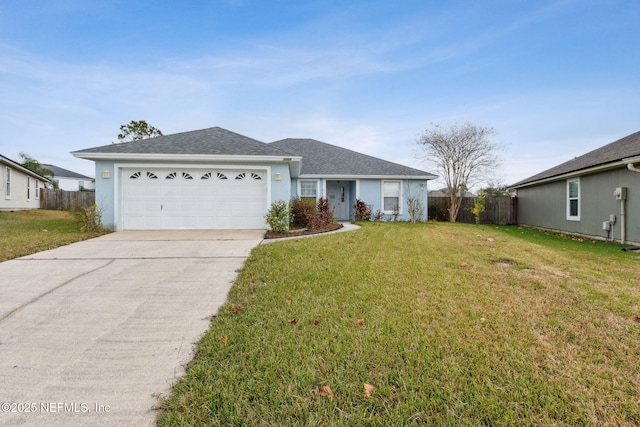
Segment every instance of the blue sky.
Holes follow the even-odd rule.
[[[134,120],[145,120],[167,134],[218,126],[267,142],[289,137],[312,138],[429,171],[414,158],[418,134],[433,123],[444,125],[467,122],[495,128],[494,141],[503,145],[503,163],[496,171],[495,181],[510,184],[640,129],[640,3],[635,0],[479,1],[261,1],[245,0],[195,1],[3,0],[0,4],[0,153],[18,161],[22,151],[39,160],[93,176],[93,163],[70,156],[70,151],[116,142],[120,126]]]

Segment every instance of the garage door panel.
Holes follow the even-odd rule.
[[[267,210],[267,185],[264,171],[216,169],[192,169],[169,168],[165,169],[123,169],[122,178],[122,223],[124,229],[204,229],[227,228],[264,228],[264,216]]]

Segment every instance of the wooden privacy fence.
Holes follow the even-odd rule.
[[[517,224],[517,197],[486,197],[485,210],[480,216],[480,224],[507,225],[513,225]],[[448,221],[448,213],[449,197],[428,197],[428,218],[431,220]],[[468,197],[464,197],[456,220],[457,222],[468,223],[475,223],[475,217],[471,211],[473,209],[476,198]]]
[[[95,204],[95,191],[66,191],[59,189],[41,189],[40,198],[40,208],[47,210],[61,210],[70,211],[77,207],[87,207]]]

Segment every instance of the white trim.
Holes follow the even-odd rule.
[[[569,221],[580,221],[581,213],[581,190],[580,179],[578,176],[577,178],[567,179],[566,184],[566,219]],[[570,198],[570,183],[578,183],[578,194],[577,198]],[[577,200],[578,215],[574,216],[571,215],[570,208],[571,204],[571,200]]]
[[[383,213],[388,214],[392,214],[393,212],[392,210],[390,211],[384,209],[384,183],[395,183],[399,184],[398,204],[399,210],[399,214],[402,215],[403,213],[403,187],[404,189],[403,181],[399,180],[381,180],[381,206]]]
[[[271,166],[262,165],[258,166],[235,165],[225,164],[220,165],[204,164],[191,164],[173,163],[169,164],[163,163],[113,163],[113,180],[114,226],[117,231],[122,231],[122,202],[123,192],[121,186],[121,176],[124,169],[135,169],[139,168],[152,169],[235,169],[256,170],[265,171],[267,184],[266,211],[269,209],[271,202],[271,186],[272,188]]]
[[[296,193],[297,197],[302,198],[301,189],[301,183],[304,182],[315,182],[316,186],[316,203],[320,197],[322,197],[320,193],[320,179],[298,179],[297,182],[297,186]],[[324,189],[326,192],[326,183]]]
[[[196,154],[159,154],[137,153],[93,153],[71,152],[76,157],[91,160],[129,160],[166,161],[201,161],[224,162],[280,162],[289,163],[299,161],[303,158],[297,156],[271,156],[249,155],[218,155]]]

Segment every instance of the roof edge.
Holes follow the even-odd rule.
[[[75,151],[70,153],[75,157],[90,160],[162,160],[203,161],[235,161],[256,162],[265,161],[290,163],[291,162],[300,162],[303,158],[300,156],[289,155],[277,156],[255,155],[221,155],[199,154],[159,154],[137,153],[89,153],[81,151]]]
[[[1,155],[0,156],[0,160],[4,160],[4,162],[9,164],[13,167],[21,171],[22,172],[35,177],[43,180],[46,182],[50,182],[50,179],[31,170],[25,167],[19,163],[5,156]]]
[[[626,165],[630,163],[621,160],[620,161],[612,162],[605,164],[583,169],[572,171],[546,178],[525,182],[516,183],[507,187],[510,189],[515,189],[538,185],[550,182],[557,181],[578,176],[587,175],[601,172],[622,167],[626,167]]]

